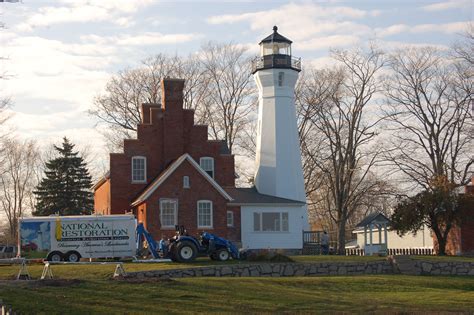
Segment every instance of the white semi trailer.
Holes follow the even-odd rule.
[[[56,216],[23,218],[19,220],[19,256],[27,258],[45,258],[51,261],[63,261],[76,262],[83,258],[115,258],[132,257],[136,255],[136,218],[132,215],[112,215],[108,216],[90,215],[83,216]]]

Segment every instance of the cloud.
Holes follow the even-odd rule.
[[[203,38],[203,34],[190,33],[165,34],[157,32],[144,32],[146,33],[134,34],[124,34],[116,36],[101,36],[93,34],[79,36],[83,42],[91,42],[99,45],[138,46],[161,45],[183,43]],[[87,47],[81,47],[84,49]],[[93,45],[91,49],[93,49]]]
[[[204,36],[200,34],[189,33],[175,34],[164,34],[156,32],[148,32],[138,35],[131,35],[129,34],[111,38],[107,39],[119,45],[131,46],[148,45],[173,44],[181,43],[190,41],[202,38]]]
[[[393,35],[404,33],[410,33],[414,34],[419,33],[430,33],[428,32],[450,34],[457,33],[461,32],[465,30],[467,26],[467,22],[452,22],[454,23],[436,24],[424,24],[414,25],[398,24],[394,25],[384,28],[378,28],[375,30],[377,37],[381,37],[381,38]]]
[[[322,6],[315,4],[296,4],[292,3],[284,5],[272,10],[253,12],[249,13],[211,16],[206,20],[210,24],[231,24],[241,22],[246,22],[250,23],[250,28],[255,31],[261,31],[263,35],[268,33],[274,24],[277,24],[280,30],[286,35],[295,41],[307,39],[308,37],[325,33],[339,34],[344,32],[361,33],[365,33],[370,31],[369,27],[363,24],[347,21],[353,19],[358,20],[379,14],[381,12],[371,12],[344,6]]]
[[[106,70],[121,59],[117,58],[118,50],[112,46],[92,44],[69,44],[56,40],[47,39],[36,36],[20,36],[12,38],[4,43],[4,53],[10,58],[6,64],[7,69],[11,69],[12,79],[2,82],[5,92],[12,96],[14,100],[24,97],[50,99],[53,95],[55,99],[77,102],[80,107],[86,107],[91,100],[93,94],[98,92],[102,88],[109,76]]]
[[[426,42],[422,42],[412,43],[400,41],[391,41],[381,40],[377,42],[380,47],[384,47],[382,48],[386,51],[396,50],[399,49],[416,48],[431,47],[436,48],[442,50],[448,50],[449,46],[438,44],[434,44]]]
[[[45,6],[41,7],[33,14],[29,15],[26,21],[17,25],[16,29],[22,31],[31,31],[36,28],[41,27],[45,27],[57,24],[93,22],[107,21],[122,26],[131,26],[133,23],[128,16],[153,2],[152,0],[136,0],[132,1],[126,0],[91,0],[86,2],[75,0],[64,0],[60,2],[64,5],[62,6]]]
[[[447,1],[430,4],[422,7],[423,10],[428,11],[442,11],[451,9],[468,8],[472,8],[473,5],[472,0],[449,0],[451,1]]]
[[[360,41],[359,37],[351,35],[334,35],[332,36],[318,37],[305,41],[299,43],[295,43],[296,50],[326,50],[332,48],[345,47],[355,45]]]
[[[308,65],[309,65],[308,69],[319,69],[323,68],[332,67],[338,63],[336,59],[332,58],[329,56],[325,56],[323,57],[322,57],[305,61],[304,62],[303,66]]]

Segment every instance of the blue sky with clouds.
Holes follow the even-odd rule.
[[[17,3],[0,3],[1,20],[7,28],[0,30],[0,54],[9,58],[1,62],[0,70],[8,72],[10,79],[0,82],[1,93],[12,98],[14,115],[8,124],[20,137],[37,139],[43,143],[58,142],[64,134],[81,145],[94,143],[92,150],[105,160],[106,156],[101,136],[94,130],[95,120],[86,113],[92,103],[94,96],[101,91],[112,74],[118,70],[136,65],[145,57],[161,52],[185,55],[196,51],[206,41],[231,42],[248,47],[251,53],[256,53],[260,39],[271,33],[272,25],[278,25],[281,33],[294,41],[293,54],[303,57],[303,65],[323,66],[328,63],[329,48],[345,48],[363,44],[376,39],[381,47],[388,48],[406,45],[433,45],[447,47],[455,41],[473,18],[474,2],[470,0],[448,1],[317,1],[288,2],[280,1],[171,1],[137,0],[59,0],[53,1],[23,0]]]

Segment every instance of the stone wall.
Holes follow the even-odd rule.
[[[127,273],[123,278],[128,279],[163,278],[202,277],[218,277],[222,276],[231,277],[257,277],[261,276],[270,277],[309,276],[336,275],[353,275],[376,274],[389,274],[393,273],[393,268],[390,262],[386,261],[376,261],[374,262],[345,262],[323,263],[264,263],[225,265],[218,265],[214,266],[167,270],[159,270]]]
[[[439,262],[419,260],[413,259],[414,263],[415,269],[419,274],[424,275],[453,275],[464,276],[468,275],[470,276],[474,276],[474,262]]]
[[[310,263],[255,263],[219,265],[203,267],[163,270],[156,270],[126,273],[126,275],[117,277],[127,279],[166,278],[201,277],[258,277],[262,276],[267,277],[315,276],[340,275],[348,275],[393,274],[418,275],[447,275],[474,276],[474,262],[454,261],[444,262],[412,259],[408,256],[394,256],[384,260],[368,262],[332,262]]]

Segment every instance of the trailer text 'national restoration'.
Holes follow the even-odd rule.
[[[65,223],[61,224],[61,234],[62,238],[79,237],[114,237],[115,240],[117,236],[121,239],[128,238],[128,230],[123,228],[115,229],[113,227],[107,226],[103,221],[98,223]]]

